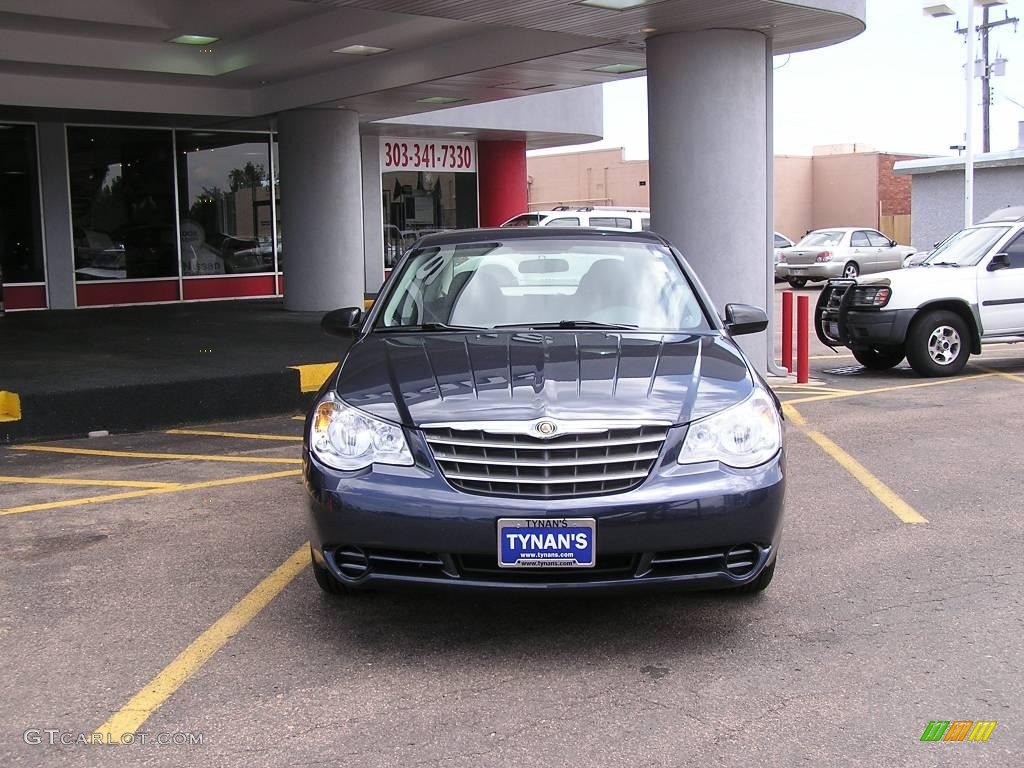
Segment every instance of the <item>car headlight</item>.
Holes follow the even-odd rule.
[[[736,468],[749,468],[768,462],[782,447],[782,423],[774,402],[763,389],[756,390],[744,401],[716,414],[691,424],[688,428],[678,459],[679,464],[691,464],[714,461]]]
[[[326,465],[341,470],[355,470],[367,467],[374,463],[411,466],[414,462],[401,427],[375,418],[346,404],[330,392],[317,404],[311,423],[309,445],[313,454]]]
[[[887,304],[891,297],[891,288],[883,286],[859,286],[854,289],[850,302],[851,306],[860,307],[871,307],[876,308],[883,307]]]

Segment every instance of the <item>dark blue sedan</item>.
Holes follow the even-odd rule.
[[[303,457],[312,521],[312,563],[317,582],[326,592],[395,585],[487,590],[634,590],[660,587],[729,588],[758,593],[769,585],[775,570],[784,504],[783,429],[779,403],[745,358],[732,336],[765,330],[765,312],[745,305],[727,305],[723,322],[682,256],[654,233],[586,230],[503,229],[450,232],[425,237],[400,261],[368,316],[355,307],[326,314],[323,329],[354,339],[334,375],[325,383],[307,420]]]

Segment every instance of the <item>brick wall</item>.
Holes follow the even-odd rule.
[[[880,214],[884,216],[909,215],[911,211],[911,200],[912,176],[897,176],[893,174],[893,167],[895,162],[906,159],[916,159],[916,156],[907,156],[888,154],[878,154],[878,194],[881,207]]]

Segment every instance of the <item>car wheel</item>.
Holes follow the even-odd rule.
[[[844,278],[851,279],[855,278],[859,276],[859,267],[856,263],[851,261],[844,266],[843,275]]]
[[[313,575],[319,587],[326,593],[333,595],[340,595],[348,593],[347,587],[333,576],[327,568],[317,562],[316,558],[312,554],[312,544],[311,546],[311,558]]]
[[[853,355],[858,362],[867,369],[880,371],[890,369],[901,363],[905,356],[903,349],[899,347],[890,347],[886,346],[852,350]]]
[[[766,590],[772,581],[776,567],[777,559],[764,568],[759,576],[752,581],[734,590],[737,594],[754,594],[762,592]]]
[[[800,289],[805,287],[807,283],[807,278],[791,278],[787,281],[792,287],[796,289]]]
[[[960,372],[965,366],[970,355],[970,331],[967,324],[962,317],[951,311],[939,310],[926,313],[914,321],[908,334],[907,345],[907,357],[913,369],[921,376],[932,377],[952,376]]]

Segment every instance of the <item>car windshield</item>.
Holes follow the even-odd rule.
[[[798,246],[804,247],[835,247],[839,246],[846,232],[840,231],[824,230],[811,233],[805,236],[798,244]]]
[[[393,329],[443,330],[448,327],[475,328],[556,326],[569,327],[609,327],[663,331],[706,330],[710,327],[701,303],[672,253],[666,247],[653,243],[574,239],[515,239],[507,241],[435,246],[416,249],[407,257],[374,330]]]
[[[944,265],[971,266],[978,264],[992,246],[1008,231],[1009,227],[979,227],[964,229],[951,236],[941,243],[923,264],[940,266]]]

